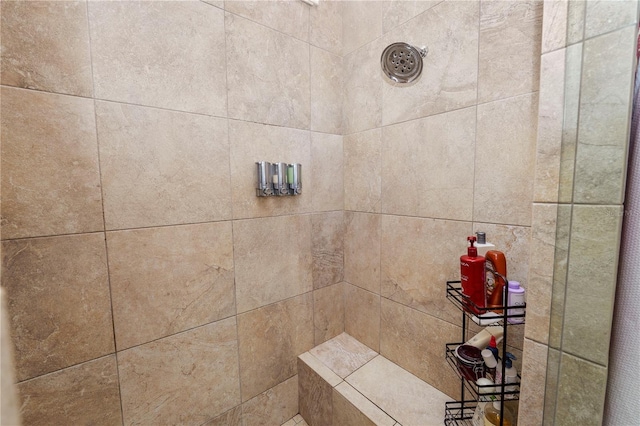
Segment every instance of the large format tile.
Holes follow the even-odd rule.
[[[535,164],[536,134],[538,110],[537,93],[533,93],[477,106],[478,112],[474,202],[474,221],[529,226],[531,222],[531,205],[533,198],[533,179]]]
[[[543,412],[545,411],[544,402],[547,366],[548,347],[545,345],[525,338],[524,345],[525,356],[523,361],[520,398],[518,423],[522,426],[535,426],[543,424]]]
[[[340,377],[344,378],[358,369],[379,354],[346,333],[343,333],[330,340],[313,348],[309,352],[334,372]]]
[[[345,281],[380,295],[381,219],[380,215],[352,212],[345,212],[344,260],[344,277]]]
[[[17,381],[21,381],[89,360],[113,352],[114,347],[106,252],[103,233],[81,235],[5,241],[2,246],[2,286],[7,289],[9,310],[16,356]]]
[[[311,215],[311,241],[313,288],[317,289],[338,283],[343,281],[344,251],[344,231],[345,227],[344,220],[344,213],[340,211],[336,212],[322,213]]]
[[[286,380],[261,394],[242,404],[242,415],[244,426],[261,426],[280,425],[298,413],[298,376],[294,376]]]
[[[228,79],[228,109],[229,117],[248,121],[308,129],[310,121],[310,68],[309,45],[301,41],[238,16],[227,13],[225,19]]]
[[[346,382],[358,390],[366,397],[379,407],[383,407],[388,414],[404,426],[439,425],[443,423],[445,403],[451,400],[448,396],[434,388],[382,356],[378,356],[347,378]]]
[[[379,351],[380,343],[380,296],[378,295],[349,284],[345,284],[345,332],[366,345],[375,351]]]
[[[9,1],[2,4],[1,28],[2,46],[1,83],[5,85],[88,97],[92,96],[93,88],[86,7],[86,1],[46,2],[31,2]]]
[[[234,315],[235,305],[232,232],[230,222],[112,232],[107,235],[109,255],[109,264],[115,332],[118,351],[126,348]]]
[[[347,135],[378,127],[382,124],[382,93],[383,83],[380,68],[379,58],[382,53],[379,49],[379,43],[374,42],[364,46],[353,52],[343,57],[344,79],[344,93],[342,98],[343,106],[343,134]],[[365,2],[344,2],[345,5],[358,3],[365,4]]]
[[[319,5],[310,8],[310,29],[309,40],[311,45],[327,50],[337,55],[342,55],[343,33],[343,21],[342,10],[344,1],[324,1],[317,4]]]
[[[233,225],[236,293],[237,311],[243,312],[286,299],[312,290],[312,259],[310,239],[311,233],[311,216],[282,216],[278,217],[235,221]]]
[[[381,269],[381,295],[439,318],[454,323],[460,322],[459,311],[446,298],[445,281],[459,278],[459,258],[465,251],[466,240],[471,231],[470,222],[447,221],[397,216],[382,216]]]
[[[219,416],[203,424],[202,426],[243,426],[242,421],[242,407],[239,405]]]
[[[552,0],[544,2],[543,7],[542,33],[541,46],[541,53],[547,53],[561,48],[566,47],[568,18],[569,2],[564,0]]]
[[[224,12],[201,2],[113,2],[89,1],[89,18],[91,37],[92,59],[96,98],[104,99],[226,117],[226,84]]]
[[[585,27],[585,38],[589,38],[625,27],[634,24],[638,22],[638,0],[592,0],[586,2]]]
[[[230,178],[228,165],[229,149],[226,120],[217,118],[114,103],[98,102],[96,106],[104,200],[105,218],[107,229],[117,229],[200,222],[231,218],[231,197],[228,187]]]
[[[480,16],[479,65],[478,84],[478,102],[486,102],[531,92],[538,91],[541,44],[543,2],[536,0],[518,1],[481,1]]]
[[[342,382],[333,389],[332,403],[333,411],[333,425],[337,426],[341,425],[358,426],[393,426],[397,423],[383,411],[359,392],[346,382]]]
[[[381,208],[382,151],[382,132],[380,128],[350,135],[344,137],[344,204],[345,210],[351,210],[367,212],[380,212]]]
[[[309,33],[309,7],[300,1],[267,1],[255,0],[251,1],[243,0],[226,0],[224,6],[226,11],[243,17],[273,29],[304,41],[308,41]]]
[[[103,229],[102,205],[93,101],[86,99],[3,87],[1,112],[2,152],[2,239],[97,231]]]
[[[478,2],[460,1],[444,1],[385,35],[383,49],[388,44],[401,40],[413,43],[417,47],[428,46],[429,52],[423,60],[423,72],[419,79],[409,86],[394,84],[379,72],[377,77],[383,81],[383,102],[382,121],[385,125],[427,116],[472,105],[476,102],[478,59]],[[376,63],[379,67],[380,49],[376,56]]]
[[[448,364],[444,356],[444,348],[446,343],[458,341],[460,337],[461,331],[459,327],[382,297],[381,310],[380,354],[384,356],[418,377],[448,395],[459,396],[460,384],[453,370]],[[402,419],[393,416],[400,421]]]
[[[634,63],[634,52],[636,44],[636,27],[627,28],[589,40],[584,43],[582,80],[580,94],[580,116],[576,157],[574,200],[581,203],[600,204],[617,204],[622,203],[624,195],[631,95],[633,90],[632,79]]]
[[[230,150],[231,190],[234,218],[247,218],[299,213],[310,211],[314,195],[311,191],[315,188],[313,176],[315,169],[311,164],[311,145],[309,132],[301,130],[233,120],[229,120],[229,132]],[[256,163],[260,161],[275,162],[298,163],[302,165],[302,179],[303,190],[301,195],[282,197],[273,196],[269,197],[256,197]]]
[[[230,409],[240,403],[240,392],[238,368],[238,346],[235,317],[224,320],[123,351],[118,353],[118,365],[121,387],[124,424],[201,424]]]
[[[462,220],[472,220],[473,177],[475,146],[476,108],[468,108],[462,110],[411,121],[383,128],[382,135],[382,208],[383,213]]]
[[[340,135],[336,135],[313,132],[311,134],[311,168],[310,172],[313,177],[313,187],[307,186],[303,179],[303,187],[312,189],[310,192],[312,199],[312,211],[319,212],[319,211],[340,210],[344,210],[344,162],[343,137]]]
[[[382,15],[384,6],[384,2],[372,1],[342,1],[342,33],[343,37],[342,42],[342,47],[345,54],[353,51],[382,35]]]
[[[383,32],[387,32],[424,12],[442,1],[443,0],[391,0],[384,2],[383,17]]]
[[[323,368],[316,369],[318,362],[314,357],[307,352],[299,357],[297,361],[298,365],[299,407],[300,413],[305,420],[312,425],[316,425],[331,426],[333,417],[332,402],[333,387],[342,380],[333,374],[329,374],[334,380],[327,380],[327,374],[321,375]],[[325,370],[324,373],[330,373]]]
[[[118,376],[115,355],[110,355],[20,383],[17,385],[22,401],[21,414],[24,424],[33,425],[91,424],[110,425],[122,425]]]
[[[297,373],[297,356],[312,348],[314,344],[313,333],[313,325],[312,294],[308,293],[242,314],[238,315],[238,320],[240,371],[242,386],[242,400],[246,401],[289,378]]]
[[[342,98],[344,91],[342,57],[330,53],[318,48],[311,46],[310,51],[311,77],[310,90],[311,107],[310,129],[316,131],[338,134],[342,133]]]
[[[338,335],[344,331],[344,283],[339,283],[333,285],[321,288],[313,291],[314,303],[314,343],[318,345]]]

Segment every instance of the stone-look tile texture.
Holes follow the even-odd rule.
[[[18,387],[22,401],[21,413],[23,424],[28,425],[96,424],[105,425],[122,425],[122,420],[116,361],[114,354],[65,369],[57,371],[52,374],[19,383]]]
[[[543,3],[543,13],[541,45],[541,53],[544,54],[561,48],[566,47],[569,4],[569,1],[559,0],[550,0]]]
[[[203,116],[121,104],[98,102],[96,108],[104,198],[105,218],[107,229],[131,228],[227,219],[231,217],[231,196],[228,189],[229,171],[227,164],[229,150],[226,120]]]
[[[311,235],[311,216],[283,216],[277,217],[235,221],[233,227],[237,312],[243,312],[286,299],[312,290],[312,260],[310,239]]]
[[[0,400],[0,424],[10,424],[8,425],[20,424],[20,402],[18,398],[18,393],[16,385],[14,355],[14,346],[11,337],[10,326],[8,316],[9,315],[6,303],[6,289],[0,286],[0,367],[2,374],[0,377],[0,392],[2,396]],[[0,246],[0,256],[1,254],[1,244]]]
[[[235,318],[230,318],[123,351],[118,354],[118,366],[123,404],[124,424],[201,424],[238,405],[240,401],[240,390],[238,378],[238,343]]]
[[[322,344],[318,345],[309,351],[312,355],[328,367],[340,377],[344,378],[355,371],[369,361],[379,354],[346,333],[343,333]]]
[[[223,414],[203,424],[202,426],[243,426],[242,421],[242,406],[237,406]]]
[[[114,352],[114,347],[105,244],[101,233],[80,235],[4,241],[2,248],[2,286],[7,289],[9,314],[15,350],[17,380],[21,381],[99,357]]]
[[[311,99],[310,110],[310,130],[340,134],[342,129],[342,108],[343,80],[342,57],[330,53],[318,48],[311,47],[310,56],[310,95]]]
[[[464,252],[466,240],[471,231],[470,222],[447,221],[397,216],[383,216],[382,221],[381,266],[381,296],[414,308],[455,324],[460,321],[460,311],[447,299],[444,284],[447,280],[458,277],[460,272],[459,260],[460,254]]]
[[[246,402],[242,404],[242,417],[244,422],[244,426],[268,426],[281,424],[294,416],[299,412],[298,405],[298,376],[294,376]]]
[[[444,356],[445,343],[458,341],[461,333],[460,328],[449,323],[382,297],[381,310],[380,354],[392,361],[423,380],[454,398],[459,398],[460,384],[453,370],[448,364]]]
[[[340,283],[329,286],[313,291],[314,325],[314,344],[318,345],[338,335],[344,331],[344,283]]]
[[[309,33],[309,7],[303,3],[295,1],[274,1],[264,2],[260,1],[230,0],[226,0],[224,5],[225,11],[244,17],[250,20],[301,40],[308,41]]]
[[[481,1],[480,12],[479,70],[478,81],[478,102],[486,102],[532,92],[538,90],[541,42],[543,2],[537,0],[521,1],[495,1]]]
[[[298,363],[298,381],[299,407],[300,413],[307,422],[313,426],[318,425],[322,425],[331,426],[333,417],[332,405],[333,389],[333,385],[316,372],[313,367],[309,365],[305,362],[303,357],[299,357],[297,361]]]
[[[103,230],[102,205],[93,101],[86,99],[11,88],[2,88],[1,122],[2,142],[1,158],[2,164],[2,239],[96,231]]]
[[[475,107],[385,127],[382,132],[382,213],[427,217],[448,218],[468,221],[472,219],[473,177],[474,164],[476,112]]]
[[[238,315],[239,362],[242,387],[242,400],[246,401],[289,378],[297,374],[296,357],[314,346],[313,330],[312,303],[311,292],[306,294]]]
[[[232,233],[230,223],[216,223],[112,232],[108,233],[109,265],[116,340],[118,350],[147,342],[236,314],[235,305]]]
[[[353,51],[374,39],[382,35],[382,24],[383,2],[363,1],[365,2],[354,2],[346,1],[342,3],[342,18],[343,28],[342,33],[343,37],[342,41],[343,53],[346,54]]]
[[[387,32],[411,19],[419,15],[430,8],[440,3],[440,0],[391,0],[385,2],[385,6],[383,10],[383,31]]]
[[[638,19],[638,0],[620,0],[614,1],[596,0],[586,2],[585,27],[585,38],[597,36],[636,23]]]
[[[228,79],[228,115],[232,118],[298,128],[308,129],[310,121],[310,70],[309,47],[303,42],[228,12],[225,16],[225,21]]]
[[[367,212],[380,212],[381,208],[382,152],[382,133],[380,129],[376,129],[347,136],[344,139],[344,209]]]
[[[343,35],[343,16],[342,11],[343,5],[343,1],[326,1],[324,2],[319,2],[316,7],[311,7],[309,13],[309,19],[310,27],[309,40],[311,45],[327,50],[337,55],[342,55]]]
[[[225,117],[227,111],[224,12],[201,2],[156,2],[143,4],[127,2],[92,2],[88,3],[95,94],[97,98]]]
[[[535,166],[536,134],[538,103],[536,94],[527,94],[478,106],[478,114],[475,168],[474,221],[531,226],[531,204],[533,200],[533,177]]]
[[[551,312],[549,322],[549,339],[548,343],[550,347],[559,349],[561,346],[563,330],[565,298],[566,294],[567,278],[567,272],[569,260],[569,253],[571,232],[572,204],[558,204],[557,222],[556,229],[555,252],[553,268],[553,285],[551,291]]]
[[[580,92],[580,125],[576,158],[574,200],[581,203],[620,204],[623,200],[625,184],[630,102],[633,89],[631,76],[634,71],[634,53],[636,42],[636,29],[632,26],[618,31],[585,41],[584,46],[582,82]]]
[[[316,214],[311,216],[311,237],[312,267],[313,288],[317,289],[338,283],[343,281],[344,257],[344,236],[345,232],[344,215],[342,211]]]
[[[345,332],[352,336],[375,351],[379,351],[380,331],[380,296],[378,295],[349,284],[345,284]]]
[[[343,118],[343,134],[347,135],[378,127],[382,124],[382,95],[383,83],[380,68],[380,57],[383,47],[378,43],[370,43],[343,57],[344,77]],[[379,2],[343,2],[343,6],[359,4],[375,6]]]
[[[1,84],[6,85],[81,96],[92,96],[93,88],[86,3],[85,1],[62,2],[18,2],[11,1],[2,4],[1,31],[2,45]]]
[[[383,411],[346,382],[342,382],[333,389],[332,401],[333,415],[333,425],[368,426],[392,426],[397,423]]]
[[[527,354],[522,362],[521,378],[521,391],[520,398],[528,402],[522,405],[519,412],[518,424],[524,426],[535,426],[543,424],[544,400],[544,392],[539,391],[545,387],[547,368],[548,347],[547,346],[525,338],[524,345],[524,352]],[[529,320],[527,310],[527,326]]]
[[[403,85],[397,85],[385,77],[378,76],[383,82],[383,100],[382,123],[386,125],[423,117],[462,108],[476,103],[478,59],[478,3],[463,1],[444,1],[385,35],[383,45],[379,46],[378,57],[387,45],[400,40],[414,43],[419,47],[427,45],[429,52],[423,63],[423,72],[420,78],[409,88]]]
[[[312,132],[311,137],[311,161],[310,173],[313,178],[313,186],[307,185],[309,181],[309,168],[303,170],[303,193],[310,193],[312,200],[312,211],[344,210],[344,175],[343,136]],[[307,192],[306,188],[311,188]]]
[[[380,274],[381,232],[382,232],[380,215],[351,212],[345,212],[345,225],[346,231],[344,245],[344,277],[347,282],[380,295]]]

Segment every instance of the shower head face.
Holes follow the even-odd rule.
[[[426,54],[424,49],[422,52],[413,46],[402,42],[398,42],[390,45],[383,51],[381,58],[381,67],[386,76],[396,83],[408,83],[413,81],[419,77],[422,71],[423,65],[422,57]]]

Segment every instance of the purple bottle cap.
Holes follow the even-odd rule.
[[[516,281],[509,281],[508,283],[509,289],[518,289],[520,286],[520,282]]]

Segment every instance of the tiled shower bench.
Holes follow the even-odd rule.
[[[344,333],[298,356],[299,403],[300,414],[310,426],[435,426],[443,425],[445,402],[452,400],[448,396],[369,348],[347,334]]]

